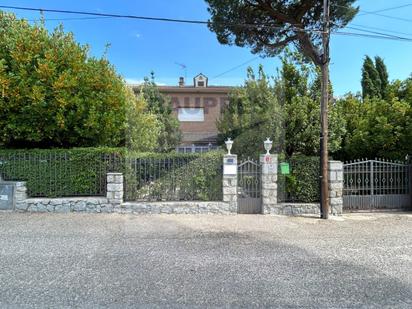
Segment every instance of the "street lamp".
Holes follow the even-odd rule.
[[[225,141],[226,147],[228,151],[228,155],[231,155],[231,151],[233,143],[233,142],[229,137],[227,141]]]
[[[268,137],[264,142],[264,147],[267,152],[266,151],[266,155],[270,155],[269,151],[271,150],[272,146],[272,142]]]

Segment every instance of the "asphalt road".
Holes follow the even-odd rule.
[[[399,214],[348,215],[337,221],[323,221],[313,218],[295,218],[254,215],[220,216],[158,215],[149,216],[88,214],[21,214],[0,212],[0,308],[114,307],[118,308],[133,307],[157,308],[172,307],[202,308],[209,307],[350,308],[412,308],[412,214]]]

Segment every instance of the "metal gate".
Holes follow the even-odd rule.
[[[407,208],[411,205],[410,190],[410,169],[408,164],[379,159],[373,160],[359,160],[348,162],[344,164],[344,180],[343,203],[344,209],[351,210],[382,209],[398,209]]]
[[[238,166],[238,186],[237,190],[238,204],[238,212],[241,214],[256,214],[261,213],[261,167],[259,161],[255,161],[249,158],[241,162]]]

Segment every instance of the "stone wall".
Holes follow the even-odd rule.
[[[184,201],[180,202],[147,202],[135,203],[129,202],[118,205],[110,204],[107,198],[89,197],[82,197],[80,198],[31,198],[27,199],[23,202],[16,205],[16,211],[21,212],[41,212],[64,213],[75,212],[98,213],[122,213],[145,214],[231,214],[229,203],[221,202],[188,202]]]
[[[40,212],[91,212],[98,213],[102,212],[109,213],[113,212],[120,213],[142,213],[147,214],[151,213],[184,214],[233,214],[238,212],[237,199],[237,155],[224,155],[223,189],[223,202],[184,201],[168,202],[123,202],[123,175],[119,173],[107,173],[107,197],[81,197],[59,198],[27,198],[27,191],[25,182],[16,182],[15,199],[15,210],[19,211]],[[262,214],[290,215],[309,214],[319,214],[319,203],[277,203],[277,155],[262,155],[260,159],[262,166]],[[329,195],[332,214],[337,215],[342,214],[343,202],[343,163],[338,161],[329,161]]]
[[[121,213],[151,214],[227,214],[233,214],[233,213],[230,207],[230,203],[226,202],[207,202],[185,201],[179,202],[127,202],[120,205],[120,207],[116,207],[114,211]]]
[[[107,178],[107,197],[78,197],[56,198],[27,198],[26,182],[15,182],[15,198],[16,202],[15,206],[15,210],[19,212],[44,212],[63,213],[76,212],[99,213],[124,213],[147,214],[229,214],[234,213],[233,209],[236,205],[232,204],[237,201],[232,197],[230,202],[212,202],[190,201],[162,202],[123,202],[123,178],[122,174],[116,173],[108,173]]]
[[[281,215],[300,215],[304,214],[306,215],[310,214],[315,215],[319,215],[320,213],[320,204],[318,203],[278,203],[275,208],[272,208],[271,211],[272,214]]]
[[[106,198],[102,197],[74,197],[72,198],[29,198],[16,204],[16,211],[23,212],[45,212],[66,213],[70,212],[109,213],[114,211],[114,207]]]

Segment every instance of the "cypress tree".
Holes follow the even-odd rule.
[[[375,65],[376,69],[378,72],[381,84],[380,91],[380,95],[383,99],[385,96],[386,98],[387,88],[389,84],[387,68],[382,58],[378,56],[376,56],[375,59]]]
[[[378,70],[376,68],[372,59],[368,56],[366,56],[363,64],[362,73],[362,82],[361,80],[362,88],[362,92],[363,98],[370,97],[374,97],[381,98],[381,82]]]

